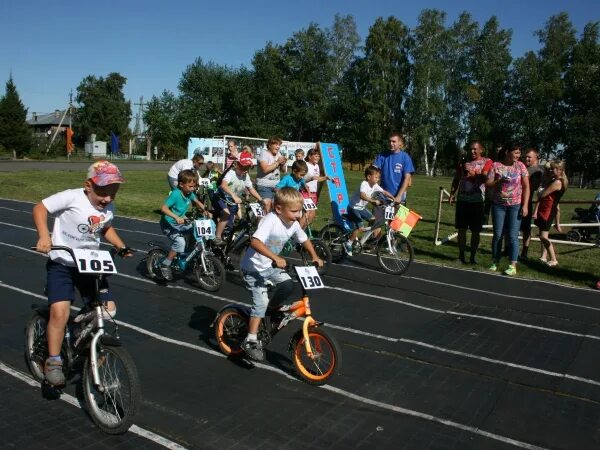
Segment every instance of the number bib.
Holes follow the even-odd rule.
[[[214,228],[213,221],[209,219],[199,219],[194,221],[194,225],[197,235],[201,236],[206,238],[214,236],[215,232]]]
[[[198,181],[198,186],[205,187],[210,187],[211,183],[210,179],[208,178],[199,178]]]
[[[386,220],[390,220],[394,219],[395,213],[395,209],[393,205],[387,205],[385,209],[384,216]]]
[[[310,198],[305,198],[303,208],[304,206],[304,210],[309,211],[317,210],[317,207],[313,200]]]
[[[264,217],[264,212],[260,204],[258,203],[249,203],[249,207],[250,207],[254,215],[258,218],[260,217]]]
[[[294,268],[304,288],[308,290],[313,289],[319,289],[325,287],[317,270],[315,266],[295,266]]]
[[[117,273],[115,265],[109,251],[101,250],[73,249],[76,260],[77,268],[80,273]]]

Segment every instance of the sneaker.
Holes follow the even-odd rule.
[[[492,263],[488,268],[488,270],[493,271],[493,272],[497,271],[497,268],[496,263]]]
[[[351,242],[347,241],[343,244],[343,247],[345,252],[348,256],[352,256],[353,255],[352,250],[353,250],[353,246]]]
[[[218,247],[226,246],[224,245],[226,244],[225,242],[221,237],[215,237],[213,241],[214,245]]]
[[[61,386],[65,384],[65,377],[63,371],[63,364],[62,360],[54,360],[49,358],[45,360],[44,372],[46,380],[50,385],[55,386]]]
[[[171,267],[169,266],[163,265],[161,264],[160,268],[160,272],[164,279],[168,281],[169,281],[173,280],[173,276]]]
[[[512,276],[517,274],[517,270],[515,266],[511,265],[509,265],[507,269],[503,272],[505,275]]]
[[[245,352],[249,358],[255,361],[263,361],[265,358],[264,352],[262,348],[262,344],[257,341],[249,341],[247,338],[242,342],[241,347]]]

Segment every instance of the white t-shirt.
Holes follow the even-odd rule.
[[[235,171],[235,169],[231,169],[224,175],[223,179],[227,184],[229,188],[236,196],[240,197],[244,194],[246,189],[252,188],[252,183],[249,175],[246,173],[244,177],[240,178]]]
[[[306,162],[308,169],[307,175],[306,175],[305,179],[309,179],[312,177],[320,177],[320,169],[318,164],[313,164],[309,162]],[[314,180],[307,182],[306,185],[310,193],[311,192],[317,192],[318,188],[318,182],[315,178]]]
[[[193,163],[191,159],[183,159],[178,161],[172,165],[168,172],[168,177],[172,178],[177,179],[180,172],[184,170],[194,170]]]
[[[359,210],[363,209],[367,206],[368,202],[361,199],[360,193],[364,193],[369,199],[376,192],[383,192],[383,189],[377,184],[370,186],[368,182],[364,180],[359,187],[353,194],[350,200],[349,206],[355,209]]]
[[[262,161],[269,165],[274,164],[279,157],[282,156],[279,152],[274,155],[268,150],[263,150],[258,158],[257,173],[256,183],[258,186],[271,187],[275,187],[280,180],[280,171],[279,166],[271,172],[265,174],[261,168],[260,162]]]
[[[83,188],[77,188],[63,191],[46,198],[41,201],[51,215],[55,216],[51,239],[53,245],[67,246],[73,249],[86,249],[95,250],[99,249],[102,230],[109,228],[114,217],[114,204],[110,204],[103,210],[98,210],[92,206]],[[69,254],[63,251],[51,251],[49,255],[50,259],[67,266],[75,267],[75,264]]]
[[[287,241],[293,236],[296,241],[303,244],[308,238],[297,220],[287,226],[280,217],[275,213],[271,212],[264,217],[260,222],[257,229],[251,237],[259,239],[262,242],[275,254],[279,255]],[[250,272],[260,272],[272,267],[272,260],[269,258],[260,254],[250,247],[246,253],[240,265],[242,270]]]

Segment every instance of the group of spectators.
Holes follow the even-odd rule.
[[[470,255],[469,263],[476,264],[476,257],[479,246],[481,229],[491,211],[493,230],[491,271],[498,271],[503,252],[502,247],[505,241],[509,264],[503,272],[507,275],[516,275],[519,256],[519,230],[523,233],[523,246],[520,257],[522,260],[527,259],[531,236],[531,226],[532,222],[538,227],[541,245],[540,261],[551,267],[557,266],[556,252],[549,238],[549,230],[554,222],[560,232],[560,226],[558,220],[559,208],[558,204],[568,185],[564,162],[557,160],[550,161],[543,167],[539,165],[538,150],[528,147],[525,152],[525,162],[521,161],[521,145],[510,145],[499,148],[496,162],[484,156],[484,149],[480,141],[475,141],[469,147],[468,156],[459,163],[453,180],[449,199],[450,203],[456,201],[455,225],[458,231],[459,262],[466,264],[467,230],[471,230]],[[537,195],[537,201],[534,209],[533,203]]]

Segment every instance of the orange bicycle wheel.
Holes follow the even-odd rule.
[[[225,355],[238,354],[242,353],[241,344],[248,332],[248,318],[240,313],[236,308],[227,308],[220,313],[215,326],[215,338],[220,349]]]
[[[292,343],[291,347],[293,364],[301,378],[308,383],[314,385],[323,385],[330,381],[334,375],[340,371],[342,363],[342,355],[338,344],[334,337],[328,332],[321,328],[311,327],[308,332],[310,345],[312,356],[307,353],[303,334],[301,329],[296,333],[292,339]]]

